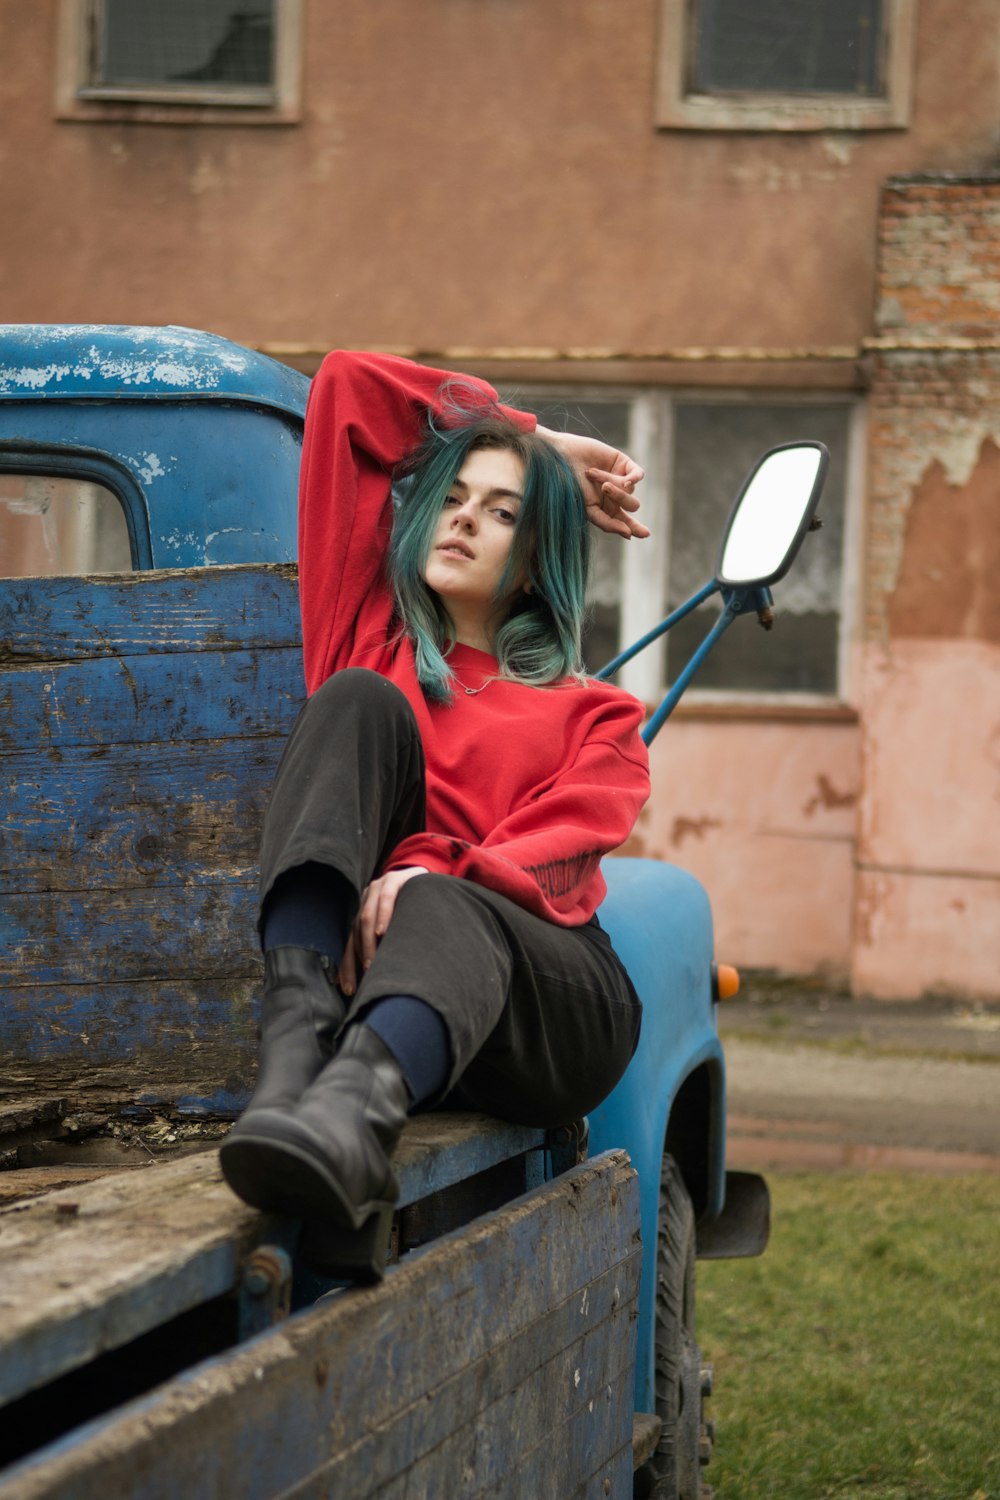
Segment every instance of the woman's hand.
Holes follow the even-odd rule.
[[[640,505],[632,492],[645,475],[643,469],[626,454],[593,437],[551,430],[538,425],[537,432],[557,447],[571,465],[582,487],[588,519],[600,529],[618,534],[627,539],[649,537],[649,529],[633,515]]]
[[[364,973],[374,959],[378,943],[387,930],[393,914],[399,891],[406,882],[414,877],[428,872],[424,867],[414,866],[389,872],[371,882],[366,888],[338,970],[337,980],[339,988],[346,997],[353,996],[358,984],[358,963]]]

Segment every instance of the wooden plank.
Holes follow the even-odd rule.
[[[663,1426],[662,1419],[657,1415],[649,1413],[636,1413],[633,1420],[632,1447],[633,1465],[637,1468],[653,1455],[661,1435]]]
[[[218,649],[244,649],[264,641],[274,646],[299,647],[301,638],[296,564],[226,566],[85,577],[0,579],[0,670],[13,663],[48,662],[165,652],[186,652],[208,646]]]
[[[16,1202],[21,1203],[46,1193],[69,1187],[77,1187],[120,1171],[138,1170],[130,1167],[85,1166],[61,1165],[3,1170],[0,1174],[0,1209]]]
[[[101,1180],[0,1211],[0,1399],[9,1400],[235,1286],[239,1262],[248,1245],[266,1236],[273,1221],[242,1206],[223,1182],[214,1149]],[[473,1112],[419,1116],[408,1123],[394,1157],[400,1182],[399,1208],[543,1143],[544,1132],[504,1124]],[[116,1246],[113,1260],[106,1255],[109,1244]]]
[[[4,797],[4,825],[0,840],[0,893],[148,886],[166,878],[195,882],[227,869],[255,870],[263,812],[284,743],[283,736],[118,747],[111,757],[100,747],[70,747],[64,750],[33,750],[3,758],[0,776]]]
[[[260,648],[249,650],[201,650],[190,653],[104,657],[12,669],[0,673],[0,756],[23,753],[27,747],[64,750],[75,745],[88,746],[112,756],[114,745],[286,735],[305,695],[300,653],[296,647]]]
[[[6,1402],[234,1286],[240,1259],[262,1228],[260,1216],[237,1201],[222,1180],[215,1151],[109,1177],[0,1211],[0,1401]]]
[[[0,1044],[7,1084],[26,1094],[66,1096],[74,1109],[81,1098],[93,1097],[96,1109],[115,1099],[122,1103],[148,1096],[174,1100],[210,1085],[235,1096],[233,1079],[243,1091],[250,1085],[256,1053],[255,1025],[260,989],[259,958],[248,953],[243,974],[235,945],[221,959],[230,959],[235,973],[106,983],[98,976],[77,984],[0,984]],[[241,1107],[237,1099],[219,1108]]]
[[[638,1289],[632,1280],[638,1258],[613,1265],[569,1298],[530,1321],[432,1389],[427,1396],[437,1409],[429,1421],[416,1402],[367,1430],[348,1449],[336,1451],[306,1482],[283,1494],[283,1500],[319,1500],[326,1494],[364,1495],[375,1500],[400,1500],[442,1492],[444,1476],[463,1476],[461,1494],[519,1497],[552,1494],[552,1477],[559,1474],[570,1495],[596,1473],[603,1473],[631,1429],[633,1342],[622,1325],[621,1302]]]
[[[0,985],[15,992],[18,987],[45,985],[84,986],[155,978],[168,981],[208,975],[245,975],[259,967],[259,949],[256,934],[256,871],[239,871],[197,884],[163,883],[136,889],[53,892],[8,895],[3,899],[4,942],[0,952]]]
[[[510,1125],[476,1112],[455,1112],[419,1115],[409,1122],[394,1157],[400,1184],[399,1204],[401,1208],[514,1157],[544,1147],[546,1133],[538,1128]]]
[[[598,1449],[620,1469],[631,1439],[631,1374],[640,1255],[638,1186],[624,1152],[610,1152],[402,1262],[379,1288],[345,1293],[231,1353],[194,1369],[154,1394],[9,1471],[0,1488],[1,1500],[104,1500],[108,1494],[128,1494],[132,1500],[203,1500],[234,1493],[244,1500],[271,1500],[300,1486],[327,1464],[327,1493],[369,1493],[344,1487],[331,1458],[351,1463],[364,1443],[383,1469],[369,1471],[372,1482],[389,1483],[394,1451],[408,1468],[456,1434],[456,1423],[474,1426],[476,1451],[516,1454],[522,1444],[508,1421],[520,1388],[561,1353],[579,1343],[588,1352],[559,1365],[563,1383],[553,1388],[552,1425],[560,1411],[605,1435],[590,1437],[584,1469]],[[437,1461],[430,1467],[437,1495],[476,1494],[466,1470],[443,1471]],[[620,1393],[617,1409],[602,1412],[597,1396],[605,1382]],[[585,1484],[570,1471],[563,1475],[567,1496]],[[543,1436],[538,1446],[538,1474],[545,1473]],[[579,1438],[566,1444],[566,1461],[571,1464]],[[530,1417],[530,1399],[516,1408]],[[397,1435],[380,1443],[380,1429]]]
[[[33,1097],[25,1093],[19,1093],[15,1099],[0,1098],[0,1145],[3,1136],[52,1126],[66,1114],[66,1102],[65,1098],[43,1097]]]
[[[295,569],[240,567],[92,578],[0,580],[0,779],[7,817],[0,839],[3,940],[0,944],[0,1043],[10,1060],[34,1066],[59,1058],[60,1081],[76,1096],[91,1068],[127,1058],[141,1063],[131,1093],[175,1062],[178,1084],[195,1079],[199,1096],[238,1102],[252,1054],[251,1005],[261,969],[254,928],[257,839],[268,789],[288,730],[303,696]],[[76,1081],[67,1072],[74,1049],[81,1069]],[[24,1080],[44,1088],[39,1071]]]

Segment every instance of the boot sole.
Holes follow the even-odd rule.
[[[391,1213],[394,1205],[390,1200],[372,1199],[356,1206],[346,1194],[327,1164],[305,1145],[273,1135],[261,1127],[263,1122],[256,1122],[253,1128],[225,1139],[220,1148],[220,1162],[224,1178],[232,1190],[246,1203],[265,1212],[300,1219],[313,1219],[330,1222],[342,1228],[357,1231],[374,1214]]]

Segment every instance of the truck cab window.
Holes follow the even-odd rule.
[[[68,477],[0,472],[0,577],[50,576],[129,571],[133,565],[126,518],[118,498],[109,490],[91,481]]]

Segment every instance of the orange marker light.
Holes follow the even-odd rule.
[[[712,970],[713,978],[713,996],[716,1001],[722,1001],[732,998],[738,993],[740,986],[740,978],[737,969],[731,965],[715,963]]]

